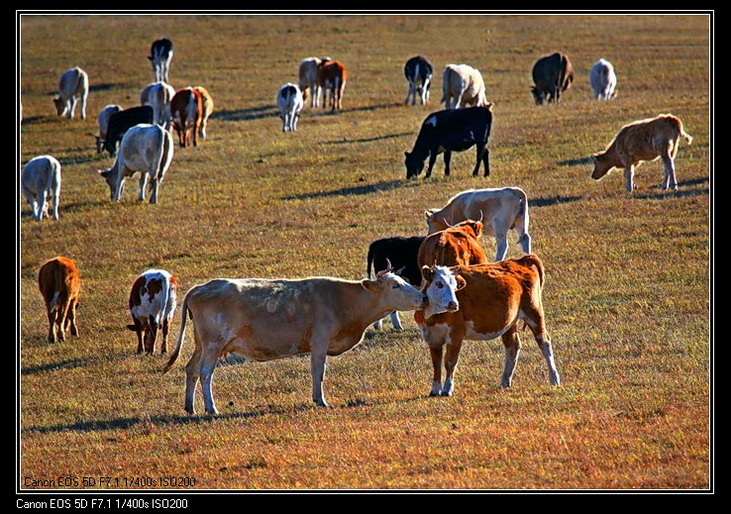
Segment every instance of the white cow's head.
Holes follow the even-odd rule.
[[[422,274],[425,284],[422,290],[426,295],[428,299],[428,304],[424,311],[424,316],[428,318],[437,314],[448,312],[456,312],[459,308],[459,302],[455,293],[466,286],[466,281],[456,273],[458,267],[433,266],[422,266]]]
[[[424,309],[427,305],[428,300],[427,296],[404,280],[403,278],[394,273],[389,263],[388,269],[378,272],[375,279],[371,280],[365,279],[362,283],[365,289],[378,294],[380,303],[385,309],[402,311],[419,310]]]

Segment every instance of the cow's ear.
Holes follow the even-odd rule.
[[[361,284],[364,289],[368,291],[375,292],[379,290],[379,285],[377,280],[376,280],[365,279],[361,281]]]
[[[467,283],[465,279],[461,276],[459,275],[455,275],[455,279],[457,283],[457,286],[456,291],[458,291],[466,287]]]
[[[431,211],[428,210],[424,212],[425,216],[427,222],[431,221],[434,215],[433,214]]]
[[[434,273],[434,272],[430,266],[424,265],[421,270],[422,276],[427,282],[431,281],[433,279]]]

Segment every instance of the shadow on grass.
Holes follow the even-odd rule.
[[[709,177],[704,177],[702,178],[678,182],[679,191],[663,191],[660,185],[656,185],[649,188],[657,192],[646,192],[638,194],[636,191],[632,196],[638,199],[661,199],[671,197],[691,197],[695,196],[708,195],[710,191],[708,186],[697,189],[683,189],[688,187],[709,184]]]
[[[528,203],[530,208],[551,206],[559,204],[573,202],[578,201],[583,198],[579,196],[568,196],[556,195],[552,197],[544,197],[540,198],[528,199]]]
[[[278,107],[273,104],[269,104],[246,109],[214,111],[209,118],[224,121],[245,121],[279,117]],[[367,111],[392,108],[402,104],[396,103],[391,104],[386,104],[358,107],[336,111],[332,111],[329,109],[323,109],[319,110],[315,109],[307,108],[302,111],[303,115],[312,117],[321,116],[332,116],[341,113]]]
[[[414,135],[408,131],[404,133],[386,135],[368,138],[354,139],[350,139],[344,138],[340,140],[334,141],[328,141],[321,143],[324,145],[337,145],[357,143],[366,143],[379,141],[388,139],[404,137]]]
[[[561,166],[568,166],[585,165],[594,164],[595,160],[593,157],[582,157],[584,158],[571,159],[562,161],[558,161],[557,164]]]
[[[320,198],[339,196],[355,196],[372,194],[382,191],[386,191],[394,189],[398,187],[415,187],[420,183],[412,180],[410,183],[400,180],[383,181],[372,184],[342,188],[330,191],[307,193],[286,196],[281,199],[286,200],[296,200]]]

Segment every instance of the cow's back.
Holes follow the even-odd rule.
[[[78,296],[80,289],[80,278],[77,267],[71,259],[59,256],[48,261],[40,268],[38,278],[39,288],[44,299],[47,305],[65,305],[69,300]]]

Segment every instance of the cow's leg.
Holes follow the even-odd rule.
[[[484,172],[484,176],[487,177],[490,175],[489,156],[489,149],[485,145],[484,150],[484,151],[482,155],[482,159],[485,171]]]
[[[143,202],[145,198],[145,189],[147,185],[148,177],[148,173],[144,171],[140,171],[139,188],[138,201]]]
[[[446,150],[443,157],[444,159],[445,168],[444,172],[445,176],[449,176],[450,174],[451,152],[452,151]]]
[[[498,232],[496,229],[495,234],[495,238],[497,247],[495,260],[500,261],[506,258],[508,248],[507,231],[502,231]]]
[[[407,104],[409,103],[409,99],[415,90],[415,84],[410,80],[409,79],[409,84],[408,86],[406,98],[404,103]],[[414,105],[414,102],[412,102],[412,105]]]
[[[450,336],[451,340],[447,346],[446,354],[444,364],[446,372],[446,378],[441,392],[441,396],[451,396],[454,389],[453,378],[457,365],[463,339],[452,334]]]
[[[150,187],[151,191],[150,196],[150,204],[157,204],[158,200],[158,194],[160,183],[160,179],[156,177],[150,179]]]
[[[427,171],[425,175],[425,178],[429,178],[431,176],[432,170],[436,160],[438,154],[435,148],[434,150],[430,150],[429,155],[429,161]],[[446,174],[446,169],[445,172]]]
[[[542,353],[547,363],[549,371],[549,380],[550,384],[556,386],[560,385],[560,377],[556,367],[551,342],[549,336],[545,327],[545,323],[543,318],[542,309],[534,305],[523,305],[522,308],[526,322],[531,330]]]
[[[195,395],[195,391],[200,375],[200,364],[202,352],[202,345],[198,331],[194,329],[195,345],[195,351],[186,365],[186,379],[185,402],[185,411],[191,415],[195,414],[194,401]]]
[[[67,100],[67,118],[72,119],[74,118],[74,115],[77,102],[77,97],[73,96]]]
[[[167,341],[169,329],[169,318],[164,318],[162,324],[162,337],[161,354],[165,354],[167,351]]]
[[[323,382],[326,369],[327,345],[327,339],[323,338],[318,341],[313,342],[311,356],[312,397],[314,401],[318,406],[327,407],[328,405],[325,399],[323,389]]]
[[[60,187],[60,183],[52,192],[52,215],[55,220],[59,220],[59,215],[58,208],[59,210]]]
[[[400,321],[398,311],[394,311],[390,314],[390,318],[393,325],[396,330],[401,331],[403,330],[403,327]]]
[[[78,304],[78,300],[74,300],[70,306],[68,314],[69,317],[70,331],[73,336],[78,336],[79,333],[76,321],[77,310]]]
[[[133,320],[138,342],[136,354],[141,354],[143,351],[143,341],[144,331],[141,323],[137,318],[133,318]]]
[[[57,327],[57,337],[59,341],[65,341],[65,326],[68,309],[68,304],[59,306],[55,313],[55,323]]]
[[[633,181],[634,173],[634,164],[630,164],[625,167],[624,173],[626,185],[626,190],[631,193],[634,189],[634,179]]]
[[[505,353],[504,371],[501,380],[501,387],[506,388],[510,387],[511,385],[516,363],[517,363],[521,345],[516,326],[514,324],[510,329],[502,335],[502,341],[504,345]]]
[[[38,195],[37,211],[34,213],[35,219],[40,221],[47,212],[47,199],[46,192],[42,191],[40,195]]]
[[[151,355],[154,353],[154,347],[156,340],[157,333],[159,328],[159,324],[158,323],[153,316],[149,316],[148,326],[149,328],[146,334],[145,343],[145,350],[146,354]]]
[[[86,109],[87,103],[88,91],[82,93],[80,101],[81,118],[86,120]]]
[[[438,396],[442,393],[441,373],[441,369],[443,357],[443,349],[442,345],[437,348],[430,346],[430,351],[433,367],[433,384],[429,396]]]
[[[665,151],[660,155],[664,166],[664,171],[663,190],[666,190],[670,188],[677,191],[678,188],[672,151],[672,143],[669,143]]]
[[[200,365],[200,377],[203,395],[205,409],[207,414],[214,415],[218,413],[213,397],[212,390],[212,376],[220,353],[218,350],[219,346],[216,344],[211,344],[204,349],[201,356]]]
[[[48,309],[47,314],[49,323],[48,342],[51,343],[57,343],[56,326],[56,309]]]
[[[23,188],[23,193],[30,206],[32,213],[33,218],[37,220],[39,219],[38,214],[39,214],[38,207],[38,203],[36,195],[25,188]]]

